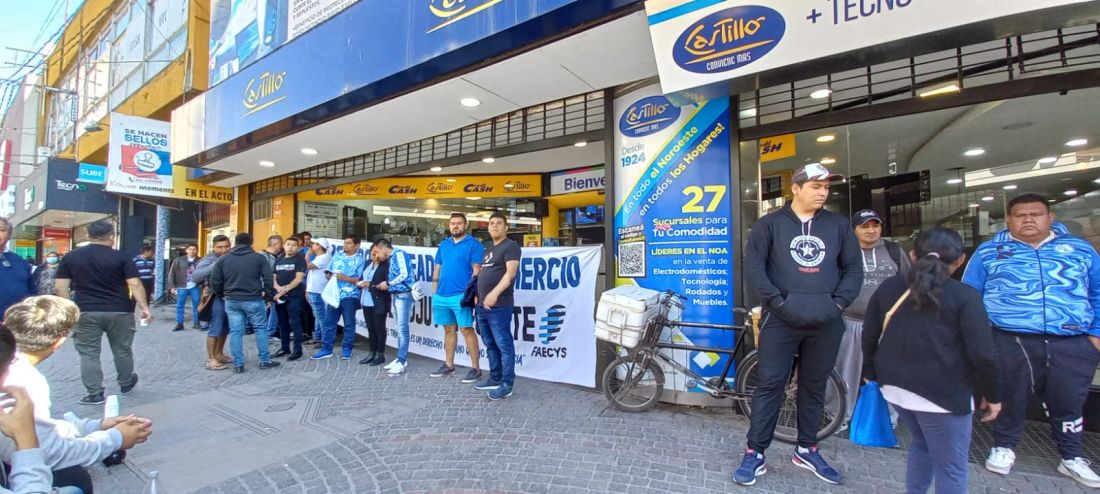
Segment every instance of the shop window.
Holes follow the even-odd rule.
[[[273,201],[270,197],[267,199],[261,199],[252,202],[252,219],[255,221],[270,219],[272,217]]]

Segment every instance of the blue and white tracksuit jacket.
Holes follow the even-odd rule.
[[[1072,336],[1087,334],[1100,337],[1100,257],[1091,244],[1070,234],[1064,225],[1056,223],[1051,227],[1055,236],[1036,249],[1026,243],[1013,239],[1007,230],[999,232],[994,238],[980,245],[967,265],[962,281],[982,292],[985,307],[995,328],[1015,333]]]

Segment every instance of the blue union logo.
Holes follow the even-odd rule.
[[[542,318],[542,324],[539,328],[539,337],[540,341],[543,345],[547,345],[556,340],[558,335],[565,320],[566,310],[563,305],[554,305],[547,310],[546,316]]]
[[[707,74],[730,71],[749,64],[761,58],[776,47],[785,34],[785,21],[780,13],[768,7],[750,5],[731,8],[713,13],[692,24],[678,39],[673,48],[673,59],[678,66],[691,72]]]
[[[620,132],[627,137],[636,138],[659,132],[673,123],[679,118],[681,110],[670,102],[663,96],[652,96],[641,99],[629,107],[620,118],[619,125]]]

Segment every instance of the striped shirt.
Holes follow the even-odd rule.
[[[154,276],[155,260],[151,258],[147,259],[140,255],[134,258],[133,261],[137,268],[140,280],[153,280]]]

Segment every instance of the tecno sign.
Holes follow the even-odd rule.
[[[555,195],[605,189],[606,185],[604,167],[589,168],[559,172],[551,175],[551,194]]]

